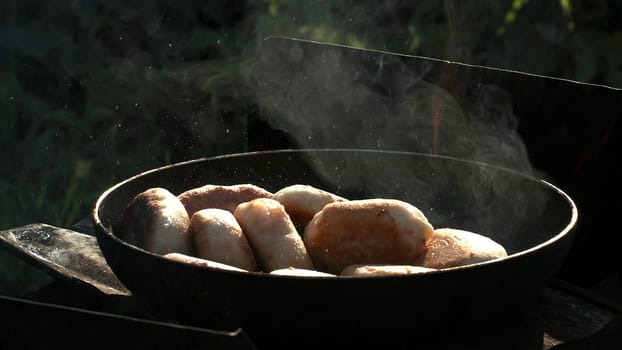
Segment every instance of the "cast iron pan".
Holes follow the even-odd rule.
[[[225,330],[242,327],[260,347],[327,345],[363,340],[368,344],[411,343],[416,344],[434,331],[487,321],[518,308],[541,290],[560,267],[571,244],[571,233],[577,219],[577,209],[569,197],[551,184],[519,173],[485,164],[432,155],[398,152],[358,150],[284,150],[230,155],[191,161],[151,170],[124,181],[107,190],[97,201],[93,212],[99,244],[110,266],[122,282],[137,296],[183,323]],[[450,227],[465,229],[488,236],[505,246],[510,256],[504,259],[420,275],[364,278],[309,278],[223,271],[187,265],[171,261],[126,243],[115,236],[114,227],[127,203],[137,194],[151,187],[165,187],[175,194],[206,184],[229,184],[252,183],[274,192],[285,186],[298,183],[312,185],[352,199],[377,197],[396,198],[412,203],[424,212],[435,228]]]

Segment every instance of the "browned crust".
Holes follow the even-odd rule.
[[[289,267],[289,268],[278,269],[270,272],[270,274],[275,275],[289,276],[308,277],[336,277],[336,275],[317,271],[313,270],[298,268]]]
[[[364,265],[359,264],[355,265],[351,265],[347,267],[341,272],[340,276],[370,276],[393,275],[404,275],[424,273],[434,271],[435,269],[420,266],[406,265]]]
[[[231,271],[248,272],[247,270],[241,269],[237,267],[217,262],[186,255],[178,253],[171,253],[163,255],[165,258],[195,266],[212,268]]]
[[[410,264],[416,257],[424,252],[426,239],[431,235],[433,229],[423,214],[415,207],[407,203],[395,200],[383,199],[373,199],[342,202],[336,202],[326,205],[313,219],[307,226],[303,239],[317,270],[338,274],[347,266],[355,264],[378,264],[395,265]]]
[[[229,211],[233,213],[238,204],[258,198],[269,198],[274,194],[262,188],[251,184],[243,184],[227,186],[221,185],[210,185],[212,184],[188,190],[178,195],[178,199],[182,202],[190,218],[196,212],[202,209],[213,208],[221,209]]]
[[[248,202],[240,204],[235,210],[234,215],[244,232],[254,252],[259,264],[264,271],[270,271],[290,267],[301,268],[313,270],[314,266],[301,238],[284,208],[279,202],[268,198],[259,198]]]
[[[174,195],[164,188],[151,188],[139,194],[131,201],[123,212],[121,221],[116,230],[118,237],[129,243],[150,251],[160,254],[175,251],[188,254],[191,250],[191,244],[187,232],[190,221],[184,207]]]
[[[346,201],[347,199],[326,191],[307,185],[296,184],[289,186],[283,188],[274,194],[272,198],[282,204],[296,227],[299,231],[303,232],[305,227],[315,214],[321,210],[326,204],[334,202]]]
[[[433,234],[427,242],[427,251],[415,260],[413,264],[425,267],[440,269],[462,266],[482,262],[507,256],[507,253],[501,245],[489,238],[472,232],[462,230],[447,228],[435,230]]]
[[[220,209],[203,209],[195,213],[192,217],[190,223],[189,231],[195,246],[195,253],[197,257],[222,263],[234,266],[251,271],[257,271],[257,264],[254,255],[247,239],[240,226],[231,212]]]

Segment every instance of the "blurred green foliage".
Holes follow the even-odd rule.
[[[268,35],[281,35],[504,68],[622,87],[622,54],[621,1],[562,0],[558,1],[500,0],[468,1],[397,1],[298,1],[276,0],[252,1],[159,1],[79,0],[56,2],[6,0],[0,4],[0,160],[0,230],[37,221],[67,227],[88,215],[95,198],[107,187],[138,172],[169,163],[206,156],[245,150],[246,107],[238,101],[244,96],[240,82],[247,78],[257,46]]]

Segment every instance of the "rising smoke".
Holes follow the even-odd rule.
[[[254,95],[262,109],[265,120],[273,127],[291,135],[300,148],[355,148],[395,150],[437,154],[484,162],[528,173],[532,172],[525,146],[518,132],[518,118],[513,114],[511,97],[499,87],[491,84],[478,83],[464,91],[459,91],[466,77],[454,77],[448,84],[443,70],[453,65],[433,60],[276,38],[266,41],[256,66],[254,80]]]
[[[500,87],[468,76],[469,67],[434,60],[278,38],[267,39],[259,55],[253,79],[253,96],[260,108],[260,115],[271,127],[282,131],[291,137],[298,148],[347,148],[412,152],[443,156],[491,164],[526,174],[533,174],[526,149],[518,132],[518,119],[513,112],[511,97]],[[435,162],[420,164],[407,160],[388,162],[381,158],[361,157],[344,160],[323,159],[316,162],[318,170],[327,180],[345,188],[365,187],[364,192],[372,196],[379,195],[404,199],[417,205],[438,224],[456,222],[483,233],[490,233],[503,240],[520,228],[523,219],[532,217],[545,203],[539,195],[517,187],[524,184],[520,181],[506,181],[503,174],[482,166],[465,166],[463,162]],[[497,226],[512,221],[518,223],[515,227],[507,228]]]

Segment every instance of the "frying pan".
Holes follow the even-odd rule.
[[[578,215],[573,201],[559,189],[544,181],[513,171],[481,163],[434,155],[402,152],[342,149],[268,151],[229,155],[190,161],[148,171],[123,181],[104,192],[98,199],[93,211],[100,247],[112,270],[133,294],[183,323],[219,329],[243,328],[260,347],[302,347],[364,340],[366,344],[418,342],[434,331],[493,320],[503,314],[522,307],[546,285],[560,267],[571,245],[572,234]],[[290,184],[309,184],[351,199],[378,197],[402,199],[420,208],[435,228],[448,227],[460,228],[486,235],[504,246],[510,256],[503,259],[416,275],[396,276],[331,278],[276,276],[259,273],[245,273],[192,266],[169,260],[122,241],[115,234],[115,226],[128,202],[137,194],[151,187],[165,187],[175,194],[206,184],[229,184],[252,183],[274,192]]]

